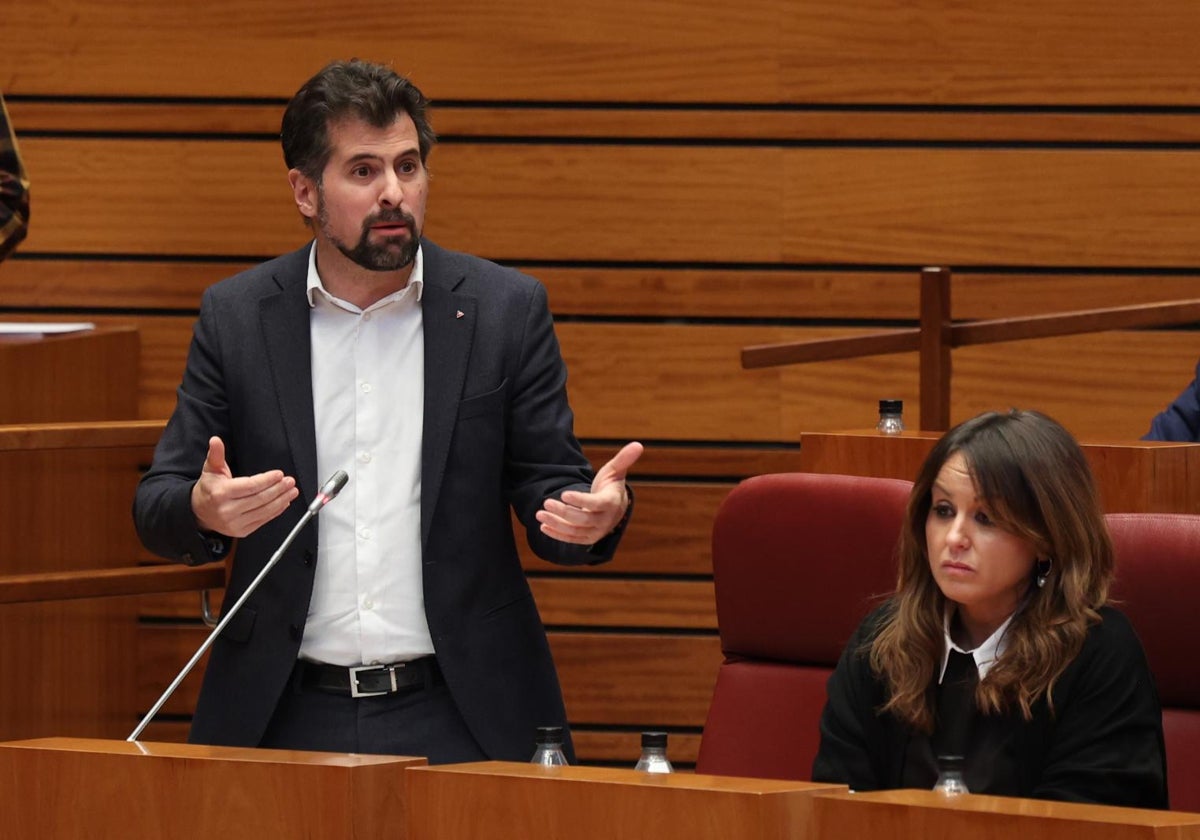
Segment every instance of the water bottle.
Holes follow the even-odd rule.
[[[643,732],[641,738],[642,752],[634,770],[655,774],[673,773],[673,768],[666,755],[667,741],[667,732],[654,731],[656,732]]]
[[[939,775],[933,790],[945,796],[955,796],[970,793],[964,781],[963,771],[964,757],[955,755],[942,755],[937,758]]]
[[[568,764],[563,751],[564,731],[562,726],[544,726],[536,728],[535,751],[530,763],[547,767],[564,766]]]
[[[904,431],[904,426],[902,417],[903,401],[894,399],[879,400],[879,420],[876,428],[881,434],[890,435],[897,435]]]

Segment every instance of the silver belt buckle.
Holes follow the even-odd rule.
[[[349,668],[351,696],[355,698],[378,696],[396,692],[398,688],[396,674],[396,666],[358,666]],[[380,691],[361,691],[358,686],[358,673],[366,671],[377,671],[386,670],[390,676],[391,684],[390,690]]]

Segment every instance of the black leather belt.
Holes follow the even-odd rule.
[[[431,687],[444,681],[435,657],[427,656],[418,659],[389,665],[348,667],[313,663],[301,660],[297,662],[300,686],[326,692],[358,697],[376,696]]]

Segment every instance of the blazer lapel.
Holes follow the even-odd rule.
[[[421,538],[423,548],[428,538],[464,384],[476,322],[476,298],[455,293],[454,289],[463,278],[462,270],[453,265],[448,253],[424,241],[425,283],[422,295],[424,346],[424,407],[422,469]]]
[[[316,473],[316,444],[311,372],[310,310],[305,292],[309,249],[305,247],[291,256],[297,257],[281,266],[274,278],[281,288],[279,294],[263,297],[259,302],[259,315],[267,351],[267,361],[295,471],[295,475],[303,500],[312,498],[320,487]]]

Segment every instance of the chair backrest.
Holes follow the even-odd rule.
[[[1172,809],[1200,812],[1200,667],[1196,661],[1195,644],[1200,632],[1200,516],[1177,514],[1110,514],[1107,518],[1116,553],[1116,583],[1112,592],[1117,606],[1129,617],[1145,649],[1162,703],[1168,765],[1168,784]]]
[[[848,639],[863,617],[895,586],[895,549],[911,484],[902,480],[821,474],[789,473],[754,477],[738,485],[723,502],[715,517],[712,548],[718,620],[724,656],[704,729],[697,764],[698,773],[808,780],[819,741],[818,721],[825,702],[825,685]]]

